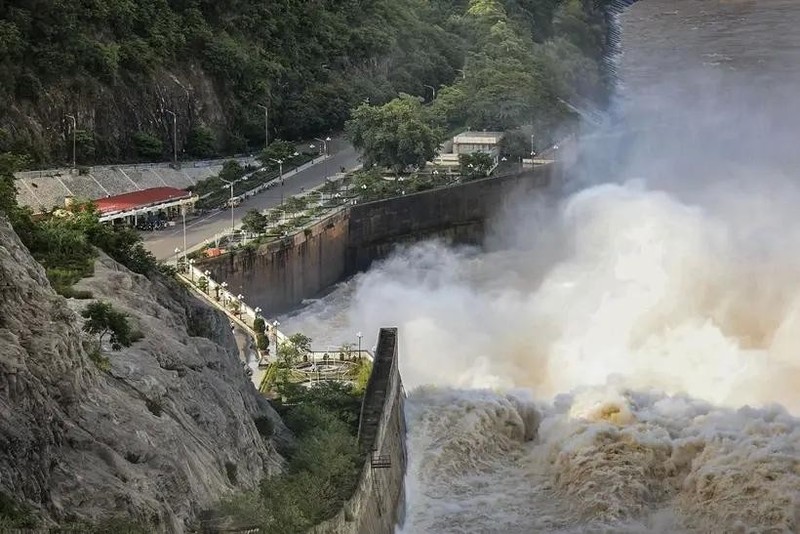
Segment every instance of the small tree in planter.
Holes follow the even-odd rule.
[[[197,285],[199,289],[205,293],[207,293],[209,284],[208,279],[204,276],[203,276],[198,279]]]
[[[264,319],[260,317],[257,317],[253,322],[253,330],[258,334],[264,333],[266,325]]]
[[[262,333],[257,334],[256,342],[258,350],[261,351],[267,350],[269,347],[269,341],[268,336]]]

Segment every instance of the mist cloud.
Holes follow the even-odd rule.
[[[745,532],[752,528],[798,531],[800,484],[800,258],[800,175],[798,75],[753,43],[752,50],[721,56],[708,36],[701,54],[691,58],[680,52],[629,73],[612,123],[583,142],[580,163],[561,196],[539,195],[506,207],[497,215],[483,251],[431,242],[402,248],[294,321],[297,326],[348,339],[356,329],[372,334],[382,326],[399,326],[402,376],[408,391],[409,460],[407,532],[677,532]],[[702,35],[688,30],[669,41],[641,39],[640,55],[698,46]]]

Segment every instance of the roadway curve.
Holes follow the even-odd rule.
[[[326,177],[334,175],[343,167],[349,170],[358,165],[358,155],[353,147],[342,138],[337,138],[329,143],[330,158],[299,173],[286,175],[284,180],[283,193],[285,198],[300,193],[303,189],[307,190],[323,183]],[[189,249],[230,228],[231,222],[229,209],[225,209],[188,221],[186,227],[186,244]],[[167,230],[147,232],[143,234],[145,246],[161,261],[174,257],[176,248],[184,248],[182,226],[179,224]],[[275,187],[243,201],[234,211],[234,222],[238,225],[246,212],[251,209],[264,210],[279,206],[281,199],[281,187]]]

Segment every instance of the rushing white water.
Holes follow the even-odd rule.
[[[688,73],[677,91],[656,77],[668,78],[682,61],[674,55],[663,60],[671,69],[646,68],[648,80],[630,80],[629,115],[658,126],[642,136],[615,183],[589,186],[555,204],[530,199],[500,216],[486,253],[430,242],[403,249],[283,323],[291,330],[304,330],[321,345],[355,342],[357,329],[365,333],[364,347],[372,347],[379,326],[399,326],[402,377],[409,395],[407,406],[408,437],[407,514],[402,534],[452,533],[611,532],[709,533],[800,532],[800,234],[797,126],[800,115],[796,94],[795,76],[771,76],[769,86],[747,84],[747,76],[726,73],[724,84],[715,74]],[[733,20],[758,13],[750,2],[684,1],[651,3],[653,14],[637,12],[643,44],[665,19],[670,24],[687,9],[693,25],[724,32],[716,39],[695,42],[724,47],[736,69],[773,64],[755,59],[753,50],[769,50],[768,43],[746,48],[745,62],[736,55],[737,46],[721,38],[747,24]],[[733,16],[727,25],[712,15],[717,4]],[[783,23],[793,11],[791,2],[777,0]]]
[[[404,532],[736,532],[752,527],[779,532],[797,530],[800,489],[800,422],[787,412],[800,413],[799,309],[800,291],[799,249],[791,231],[768,240],[744,230],[752,220],[725,217],[726,210],[682,203],[667,194],[635,184],[595,186],[572,197],[550,213],[550,217],[515,250],[481,254],[468,250],[453,250],[431,241],[402,251],[333,294],[326,302],[349,305],[336,321],[346,333],[349,323],[372,333],[385,324],[400,327],[401,371],[410,395],[407,411],[409,434],[408,514]],[[738,206],[750,213],[765,202],[755,195]],[[562,247],[540,247],[536,243],[556,236]],[[319,322],[318,308],[298,317],[299,324],[312,317]],[[761,252],[753,262],[754,244]]]

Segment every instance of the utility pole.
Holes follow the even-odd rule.
[[[534,138],[534,134],[531,134],[530,139],[531,137],[531,165],[532,169],[535,165],[534,164],[534,157],[536,153],[535,151]]]
[[[281,207],[282,207],[284,203],[284,191],[283,187],[284,183],[282,168],[283,160],[275,159],[270,158],[270,160],[279,164],[279,176],[281,187],[281,203],[280,201]]]
[[[71,115],[66,115],[66,117],[72,120],[72,168],[75,169],[76,167],[76,120],[75,116]]]
[[[229,185],[230,191],[230,200],[229,200],[231,212],[231,235],[233,236],[235,230],[234,215],[234,181],[228,181],[220,177],[220,180]]]
[[[327,157],[328,153],[328,142],[332,141],[331,140],[329,136],[324,139],[318,138],[314,138],[314,140],[319,141],[324,144],[323,145],[323,149],[322,151]]]
[[[167,110],[163,110],[172,116],[173,120],[173,165],[177,170],[177,134],[176,136],[177,128],[177,119],[176,115],[173,111]]]
[[[268,121],[269,116],[268,112],[268,108],[267,106],[258,104],[257,106],[263,109],[265,113],[265,148],[267,148],[269,144]]]
[[[186,227],[186,205],[182,205],[181,208],[182,221],[183,233],[183,249],[184,263],[184,267],[188,272],[190,269],[188,262],[187,254]]]

